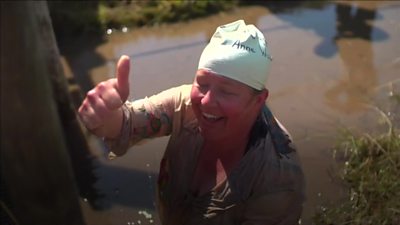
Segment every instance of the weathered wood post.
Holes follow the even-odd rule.
[[[68,150],[72,139],[77,138],[79,142],[86,144],[81,135],[67,92],[66,82],[62,72],[46,2],[27,1],[1,2],[1,130],[1,177],[11,204],[11,210],[19,224],[62,225],[79,225],[84,224],[78,200],[78,195],[69,157]],[[70,137],[74,130],[78,132],[75,137]]]

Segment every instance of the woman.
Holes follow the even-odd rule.
[[[129,91],[128,76],[130,62],[127,56],[122,56],[117,65],[117,77],[101,83],[88,93],[79,110],[80,117],[89,130],[99,136],[104,138],[111,151],[118,155],[124,154],[128,147],[143,139],[167,135],[171,136],[161,163],[157,190],[159,214],[162,224],[297,224],[301,214],[303,199],[303,173],[294,148],[286,131],[273,116],[265,104],[268,94],[265,84],[271,59],[263,34],[254,25],[246,25],[242,19],[235,22],[218,27],[211,40],[202,53],[197,71],[192,85],[184,85],[167,90],[151,97],[131,102],[126,102]]]

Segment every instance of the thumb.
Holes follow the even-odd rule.
[[[117,86],[116,88],[119,93],[121,97],[121,99],[124,103],[127,99],[129,94],[129,78],[130,64],[130,60],[129,56],[123,55],[119,60],[117,64],[116,74],[117,80]]]

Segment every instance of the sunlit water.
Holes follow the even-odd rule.
[[[399,106],[388,100],[400,92],[400,2],[353,2],[344,4],[327,3],[319,8],[296,8],[288,12],[278,12],[261,6],[243,7],[231,13],[225,13],[191,22],[157,27],[118,31],[109,29],[106,42],[87,50],[83,44],[73,57],[67,59],[76,76],[88,76],[96,83],[113,76],[116,60],[123,54],[131,55],[132,60],[130,77],[131,87],[130,99],[137,99],[183,83],[191,83],[195,72],[200,54],[217,26],[239,19],[257,25],[266,35],[273,58],[272,70],[267,85],[270,91],[268,103],[274,113],[291,133],[297,146],[303,164],[307,182],[307,199],[303,215],[302,224],[309,224],[311,215],[321,204],[339,199],[344,193],[334,176],[336,166],[332,158],[332,150],[338,138],[339,130],[346,127],[356,132],[373,132],[384,131],[387,127],[382,121],[380,113],[375,107],[379,107],[391,119],[398,121]],[[104,155],[102,144],[92,139],[93,153],[96,157],[90,162],[94,164],[92,172],[97,178],[83,185],[90,186],[86,192],[86,198],[82,198],[82,209],[87,223],[99,225],[106,224],[160,224],[155,209],[155,194],[158,165],[168,138],[161,138],[133,148],[123,157],[108,161]]]

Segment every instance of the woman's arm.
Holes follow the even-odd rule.
[[[122,107],[123,114],[122,125],[120,135],[112,139],[105,139],[106,143],[111,151],[117,155],[121,155],[125,153],[128,148],[142,140],[157,137],[170,135],[172,131],[174,120],[183,119],[174,117],[181,117],[182,113],[182,105],[188,97],[188,93],[190,89],[190,85],[183,85],[178,87],[172,88],[155,95],[131,102],[126,102]]]
[[[124,154],[129,146],[134,144],[143,139],[166,135],[170,135],[172,128],[172,123],[175,107],[182,98],[182,94],[181,87],[173,88],[153,96],[132,102],[126,101],[129,94],[129,82],[130,60],[128,56],[122,56],[118,62],[116,72],[116,77],[100,83],[94,88],[88,92],[78,111],[81,120],[88,130],[94,134],[104,139],[109,149],[118,155]]]
[[[122,123],[122,112],[121,107],[127,99],[129,94],[129,80],[130,60],[128,56],[122,56],[118,61],[116,73],[116,77],[100,83],[94,88],[88,92],[78,111],[81,120],[88,130],[99,137],[112,138],[118,136]]]

